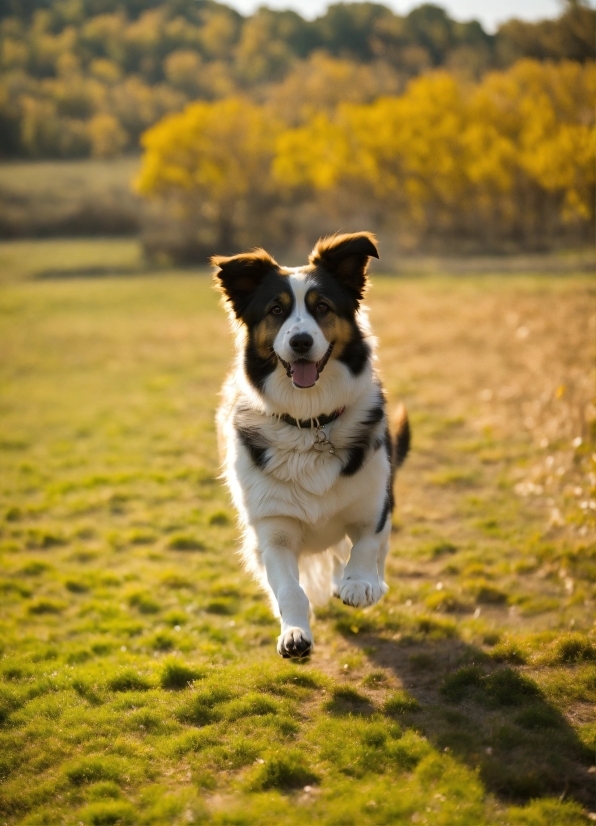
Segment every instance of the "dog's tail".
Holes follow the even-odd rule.
[[[392,423],[393,425],[393,456],[394,468],[397,469],[402,465],[406,458],[410,449],[411,439],[411,431],[407,411],[404,404],[401,402],[393,417]]]

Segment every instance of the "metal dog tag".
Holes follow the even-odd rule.
[[[333,443],[328,438],[324,430],[323,426],[317,426],[315,433],[315,438],[313,446],[316,451],[320,453],[324,452],[327,447],[330,454],[335,454],[336,449]]]

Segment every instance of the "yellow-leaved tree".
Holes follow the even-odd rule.
[[[382,97],[370,103],[341,103],[333,109],[312,110],[298,126],[275,124],[266,108],[237,99],[189,106],[184,114],[168,118],[147,133],[140,191],[194,208],[195,220],[213,220],[220,230],[204,241],[225,250],[311,234],[334,227],[365,226],[398,239],[401,246],[500,249],[534,249],[589,240],[593,228],[595,179],[595,133],[593,104],[596,90],[596,65],[571,62],[554,64],[525,60],[504,72],[491,73],[476,85],[441,70],[412,80],[402,95]]]
[[[520,231],[538,237],[556,231],[558,223],[569,224],[583,220],[591,222],[594,216],[596,133],[594,125],[594,105],[596,101],[596,67],[594,63],[582,64],[567,61],[556,64],[525,60],[519,62],[507,72],[489,74],[478,89],[472,103],[473,120],[488,125],[493,137],[491,143],[507,143],[511,157],[508,192],[514,196],[513,211]]]
[[[278,187],[271,174],[275,143],[280,127],[261,107],[241,99],[233,98],[211,103],[199,102],[189,105],[182,113],[166,117],[143,135],[142,144],[145,150],[142,168],[136,186],[140,193],[166,204],[170,215],[181,229],[189,256],[206,254],[214,249],[225,253],[243,245],[255,245],[254,234],[255,224],[276,205]]]
[[[418,239],[431,235],[459,239],[472,238],[496,248],[506,241],[536,248],[574,225],[587,227],[593,219],[595,138],[593,103],[595,98],[596,72],[594,64],[562,63],[558,65],[524,60],[507,72],[489,74],[476,88],[464,85],[445,72],[436,72],[412,81],[403,96],[381,99],[369,105],[340,105],[332,115],[316,114],[306,125],[283,132],[278,141],[274,172],[279,182],[311,187],[313,192],[333,194],[322,202],[328,205],[375,200],[377,220],[382,223],[388,218],[403,227],[406,223]]]

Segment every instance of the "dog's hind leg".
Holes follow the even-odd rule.
[[[299,524],[294,520],[280,517],[260,519],[255,526],[260,558],[265,569],[268,583],[278,604],[281,620],[281,633],[278,639],[277,649],[279,654],[285,658],[303,659],[311,654],[313,639],[309,621],[310,608],[308,599],[299,582],[299,573],[298,560],[302,536]]]
[[[388,587],[385,581],[385,565],[386,559],[389,549],[389,536],[385,541],[380,544],[377,554],[377,568],[379,581],[382,587],[384,586],[387,591]]]
[[[332,595],[339,598],[340,585],[344,574],[345,567],[349,559],[350,555],[351,544],[347,537],[346,537],[330,549],[333,555],[332,586]]]
[[[299,558],[299,581],[309,600],[311,607],[321,607],[327,605],[331,594],[331,585],[333,565],[333,558],[331,550],[317,553],[301,554]]]

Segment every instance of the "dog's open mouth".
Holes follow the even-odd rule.
[[[331,343],[323,358],[317,362],[304,359],[299,359],[293,362],[286,362],[278,356],[280,361],[286,370],[286,374],[291,378],[295,387],[305,389],[314,386],[328,361],[334,345]]]

